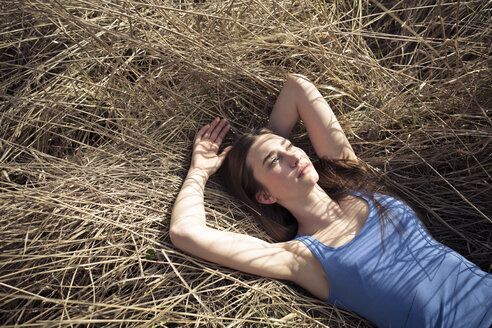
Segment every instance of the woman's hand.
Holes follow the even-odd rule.
[[[216,118],[211,123],[206,125],[200,129],[195,138],[191,163],[190,171],[197,169],[207,174],[208,177],[217,171],[217,170],[222,164],[228,151],[230,150],[231,146],[227,147],[219,154],[218,152],[224,137],[229,130],[230,126],[225,119]]]

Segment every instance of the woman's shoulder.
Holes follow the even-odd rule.
[[[357,191],[347,191],[347,197],[354,197],[362,198],[371,203],[378,202],[381,206],[390,205],[394,205],[407,204],[404,200],[397,196],[389,193],[383,193],[364,190]]]

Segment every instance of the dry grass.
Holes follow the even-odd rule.
[[[170,210],[189,163],[191,141],[198,128],[216,116],[227,117],[234,126],[229,141],[246,128],[265,124],[286,72],[302,73],[315,81],[340,118],[359,156],[387,176],[424,212],[424,219],[433,235],[489,272],[491,260],[492,167],[491,80],[491,2],[475,0],[447,1],[328,1],[163,1],[27,0],[1,2],[0,79],[0,192],[0,323],[7,327],[96,326],[193,327],[359,327],[369,325],[365,320],[317,301],[293,285],[236,272],[187,255],[173,248],[168,237]],[[237,202],[225,193],[216,177],[207,186],[206,203],[211,226],[264,236]],[[299,145],[309,146],[301,125],[294,138]]]

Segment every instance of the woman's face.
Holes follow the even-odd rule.
[[[246,164],[253,169],[254,177],[266,188],[268,193],[275,198],[281,203],[291,199],[301,197],[311,190],[315,186],[318,181],[319,177],[311,162],[303,150],[297,147],[293,146],[289,140],[273,134],[265,134],[259,136],[249,150],[246,161]]]

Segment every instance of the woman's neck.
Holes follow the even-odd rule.
[[[298,232],[299,235],[312,235],[325,227],[334,221],[342,217],[342,210],[336,201],[330,198],[326,193],[319,185],[316,185],[303,199],[290,200],[284,203],[286,204],[279,203],[291,212],[297,220],[299,225]]]

